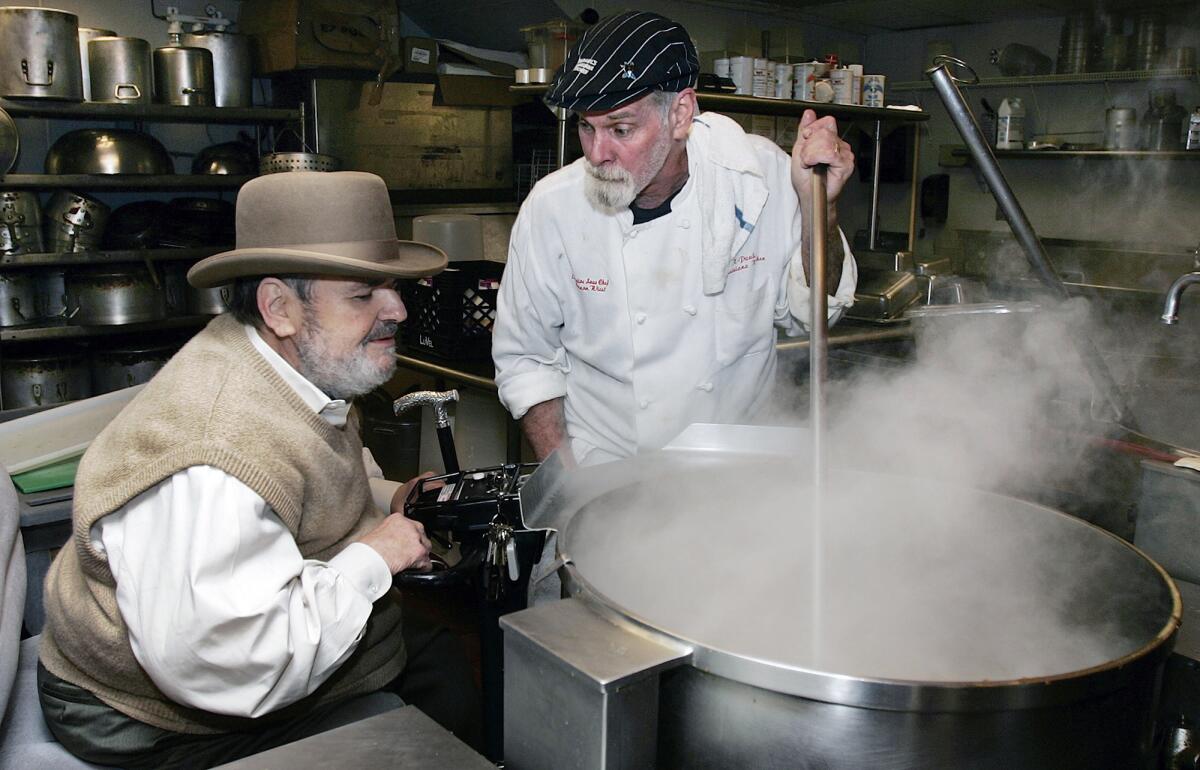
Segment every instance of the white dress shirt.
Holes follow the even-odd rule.
[[[564,396],[565,421],[574,456],[585,465],[660,448],[692,422],[736,423],[754,420],[770,399],[776,371],[776,327],[790,334],[802,334],[808,310],[808,290],[800,267],[801,215],[790,173],[790,158],[769,141],[739,132],[734,138],[760,169],[766,204],[741,226],[750,232],[728,267],[722,292],[706,295],[702,287],[703,217],[712,216],[744,217],[741,210],[706,212],[696,188],[696,164],[706,161],[689,141],[689,177],[664,216],[635,226],[629,209],[613,215],[594,208],[584,196],[585,158],[540,180],[521,207],[511,237],[508,261],[500,289],[492,347],[500,400],[517,420],[533,405]],[[844,237],[845,254],[840,285],[828,303],[831,321],[852,303],[858,272]]]
[[[133,653],[155,684],[173,701],[214,713],[256,718],[301,699],[319,687],[357,647],[374,602],[389,590],[393,579],[384,559],[370,546],[353,542],[327,563],[303,558],[290,532],[262,497],[236,478],[212,466],[194,466],[178,472],[98,521],[90,531],[95,548],[106,556],[115,579],[118,608],[128,630]],[[252,344],[308,405],[336,428],[345,426],[350,403],[328,398],[263,341],[253,326],[245,327]],[[364,458],[376,504],[386,511],[397,484],[385,480],[367,449]]]

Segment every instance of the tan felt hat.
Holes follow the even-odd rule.
[[[188,281],[197,288],[211,288],[240,277],[293,274],[327,275],[378,280],[425,277],[441,272],[448,264],[444,251],[425,243],[398,240],[386,183],[373,173],[349,172],[292,172],[272,174],[254,179],[242,186],[236,202],[236,249],[204,258],[188,271]]]

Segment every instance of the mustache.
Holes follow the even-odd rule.
[[[610,182],[626,182],[632,178],[632,174],[626,170],[615,165],[607,166],[595,166],[589,163],[586,166],[587,173],[594,178],[601,181]]]
[[[376,324],[364,340],[366,342],[393,337],[395,336],[398,329],[399,322],[392,320],[382,321]]]

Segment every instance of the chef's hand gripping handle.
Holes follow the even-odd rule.
[[[446,402],[459,400],[457,389],[443,392],[421,391],[410,393],[396,400],[393,405],[396,416],[411,408],[422,406],[432,406],[434,413],[439,443],[446,473],[456,473],[460,470],[448,413],[446,407]]]

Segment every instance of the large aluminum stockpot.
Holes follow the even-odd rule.
[[[160,103],[179,105],[214,106],[213,56],[209,50],[202,48],[174,46],[156,48],[153,53],[153,64],[155,84],[155,100]]]
[[[74,325],[119,325],[159,320],[167,316],[165,292],[145,266],[132,264],[117,264],[73,269],[66,275],[67,314]]]
[[[510,767],[979,768],[1147,768],[1158,683],[1182,615],[1179,592],[1164,571],[1128,543],[1079,519],[1024,501],[937,482],[850,470],[833,472],[819,528],[810,513],[809,470],[788,457],[715,452],[699,450],[657,454],[577,472],[557,500],[554,520],[573,598],[505,616],[505,757]],[[806,438],[790,444],[802,455]]]
[[[4,190],[0,192],[0,255],[8,256],[44,252],[42,232],[42,213],[37,194],[33,192]]]
[[[186,33],[181,38],[182,46],[208,49],[212,53],[215,107],[252,107],[252,63],[250,37],[240,33],[207,31]]]
[[[173,316],[188,315],[219,315],[227,310],[227,302],[231,288],[227,285],[202,289],[189,285],[186,276],[190,264],[172,264],[162,270],[163,283],[168,313]]]
[[[4,410],[63,403],[88,397],[90,393],[90,378],[86,362],[83,357],[73,352],[50,352],[45,353],[8,355],[0,363],[0,396]]]
[[[98,395],[148,382],[178,349],[178,345],[170,344],[131,344],[111,348],[93,351],[90,360],[92,393]]]
[[[38,302],[39,290],[35,274],[26,269],[20,270],[0,272],[0,327],[23,325],[35,321],[38,316]]]
[[[44,211],[45,243],[53,252],[83,252],[98,248],[102,240],[110,212],[107,205],[92,197],[60,189],[50,197]]]
[[[88,44],[90,99],[97,102],[147,104],[151,102],[153,85],[150,46],[147,40],[131,37],[110,36],[93,38]]]
[[[100,37],[116,37],[116,32],[112,30],[88,27],[80,27],[78,33],[81,67],[83,96],[84,100],[91,100],[90,71],[88,53],[88,43],[93,39]]]
[[[78,17],[74,14],[51,9],[12,6],[0,8],[0,96],[38,98],[77,101],[83,100],[82,75],[78,37]]]

